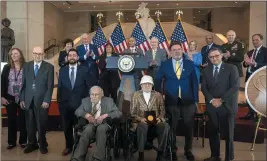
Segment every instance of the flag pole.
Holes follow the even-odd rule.
[[[157,17],[157,21],[158,21],[161,28],[165,37],[166,37],[168,44],[169,45],[169,40],[165,33],[165,32],[161,24],[160,17],[161,14],[162,16],[162,12],[158,10],[158,11],[155,12],[155,14]],[[167,47],[169,48],[169,46]]]

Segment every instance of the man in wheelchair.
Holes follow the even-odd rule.
[[[163,160],[163,154],[166,148],[169,130],[169,126],[164,119],[165,113],[164,103],[162,95],[156,91],[152,90],[153,84],[154,86],[153,79],[151,76],[146,75],[142,77],[140,84],[141,86],[141,90],[134,93],[132,98],[131,105],[131,114],[134,122],[133,126],[136,127],[137,140],[137,144],[139,153],[139,161],[144,161],[144,150],[147,140],[147,136],[151,135],[147,133],[153,133],[151,134],[158,138],[158,147],[159,151],[158,152],[156,161],[160,161]]]
[[[71,161],[84,161],[87,153],[89,144],[90,144],[90,140],[95,139],[96,141],[96,151],[93,156],[94,161],[103,161],[105,157],[105,152],[107,137],[107,131],[111,128],[107,122],[105,122],[108,118],[112,119],[119,118],[122,114],[115,104],[113,100],[108,97],[104,97],[102,89],[98,86],[93,86],[90,90],[90,97],[84,98],[79,108],[75,111],[75,115],[79,118],[85,118],[89,123],[85,126],[80,138],[79,143],[74,151]]]

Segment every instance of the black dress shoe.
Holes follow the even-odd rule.
[[[28,153],[33,152],[33,151],[38,149],[40,147],[36,144],[32,145],[29,145],[24,149],[24,153]]]
[[[72,151],[72,149],[68,148],[67,148],[63,150],[62,155],[63,156],[65,156],[71,153]]]
[[[9,150],[13,149],[13,148],[17,146],[15,145],[8,145],[7,148]]]
[[[160,150],[157,154],[157,156],[156,161],[163,161],[163,152],[160,152]]]
[[[21,148],[24,148],[22,149],[26,148],[27,144],[20,144]]]
[[[48,153],[48,149],[46,147],[44,148],[40,148],[40,152],[43,154],[44,154]]]
[[[194,156],[191,151],[187,151],[183,154],[186,156],[187,160],[192,161],[196,160],[195,159]]]
[[[217,157],[211,157],[204,159],[204,161],[221,161],[221,158]]]
[[[138,161],[144,161],[144,152],[139,152],[139,154]]]
[[[176,153],[177,152],[172,152],[172,159],[173,161],[177,161],[178,159]]]

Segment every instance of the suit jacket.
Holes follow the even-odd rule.
[[[65,51],[67,50],[62,50],[64,51],[60,51],[58,61],[58,65],[61,67],[63,67],[69,64],[68,62],[65,62],[65,57],[69,54]]]
[[[251,74],[256,71],[258,69],[262,67],[267,65],[267,48],[262,46],[259,50],[256,56],[255,62],[256,62],[257,64],[256,68],[255,66],[252,66],[250,71],[252,72],[250,73],[248,70],[249,64],[248,66],[244,60],[243,65],[246,69],[247,68],[245,81],[247,81]],[[251,50],[247,53],[247,54],[249,58],[251,58],[253,54],[254,50],[255,49]]]
[[[101,100],[101,105],[100,103],[101,109],[101,114],[99,115],[108,114],[109,117],[113,119],[114,118],[118,118],[122,116],[122,114],[118,108],[117,107],[112,98],[106,97],[102,97]],[[78,117],[82,117],[84,118],[87,113],[93,114],[92,113],[92,103],[90,99],[90,97],[85,97],[87,98],[82,99],[82,102],[78,109],[75,111],[75,115]]]
[[[166,60],[167,59],[167,55],[166,50],[158,48],[157,49],[155,57],[155,61],[157,62],[158,66],[160,66],[162,62]],[[148,61],[148,65],[149,64],[153,61],[153,57],[152,52],[154,50],[151,49],[147,51],[145,55]]]
[[[203,47],[202,47],[201,51],[202,57],[202,64],[209,63],[210,64],[211,63],[208,57],[208,54],[211,49],[215,48],[219,48],[220,50],[220,45],[218,45],[214,43],[213,43],[211,47],[209,48],[208,49],[208,45],[207,45]]]
[[[23,68],[23,83],[21,93],[20,100],[25,102],[25,107],[27,110],[30,106],[32,101],[33,100],[36,107],[40,108],[43,102],[45,102],[50,103],[51,101],[54,85],[54,66],[51,64],[47,62],[43,61],[42,62],[39,68],[38,73],[36,77],[34,75],[34,61],[31,61],[27,63],[26,62]],[[34,81],[35,81],[35,85],[36,91],[33,90],[32,87]]]
[[[156,79],[155,88],[157,91],[161,91],[161,85],[164,78],[165,89],[164,94],[165,92],[165,101],[166,105],[177,105],[178,97],[178,95],[179,85],[181,89],[181,96],[184,103],[189,104],[198,102],[198,81],[195,70],[193,62],[185,58],[185,56],[184,55],[183,62],[183,67],[180,79],[178,79],[174,70],[173,66],[172,59],[169,59],[162,63],[160,67],[159,71],[156,76]]]
[[[163,98],[161,94],[158,92],[152,90],[151,92],[151,96],[148,104],[147,104],[143,95],[143,91],[141,90],[134,92],[131,102],[131,107],[130,105],[131,110],[131,114],[135,119],[135,121],[141,121],[141,119],[145,117],[144,114],[145,111],[155,111],[156,113],[156,117],[161,119],[164,120],[165,115],[165,111]]]
[[[143,50],[139,48],[136,47],[136,51],[137,55],[135,56],[144,56]],[[126,48],[123,52],[123,54],[127,54],[131,53],[131,51],[129,47],[127,50]]]
[[[230,113],[236,113],[238,105],[238,92],[240,84],[240,80],[239,75],[237,68],[233,65],[232,64],[222,63],[218,76],[217,81],[214,81],[213,76],[213,65],[209,65],[208,67],[204,69],[203,74],[202,80],[201,89],[205,97],[205,101],[207,105],[207,110],[213,110],[214,108],[210,102],[213,98],[221,98],[223,102],[222,106],[219,108],[227,108],[225,109]]]
[[[92,44],[89,44],[89,52],[93,52],[95,55],[95,59],[90,56],[88,58],[84,59],[84,54],[85,56],[86,52],[84,45],[83,44],[78,46],[76,47],[78,48],[76,48],[78,52],[79,58],[79,60],[82,66],[84,66],[88,68],[90,73],[98,80],[99,75],[98,71],[98,67],[96,63],[96,62],[99,58],[99,56],[98,51],[96,46]]]
[[[60,69],[59,74],[58,84],[57,101],[59,103],[59,107],[61,111],[63,111],[67,109],[67,108],[76,109],[80,106],[81,102],[82,99],[88,96],[89,90],[93,84],[92,83],[94,82],[90,82],[88,75],[88,70],[86,67],[79,65],[77,67],[76,77],[75,82],[73,90],[72,88],[69,73],[69,65],[66,66]]]

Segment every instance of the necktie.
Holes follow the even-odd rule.
[[[98,109],[97,108],[98,103],[97,103],[93,105],[92,114],[94,118],[96,118],[100,116],[100,110]]]
[[[214,80],[216,81],[218,74],[218,67],[216,65],[214,73]]]
[[[152,50],[153,52],[152,51],[153,60],[155,60],[156,52],[156,50]]]
[[[39,67],[36,63],[34,70],[34,74],[36,77],[38,73],[38,69]]]
[[[72,88],[73,90],[75,80],[74,79],[74,67],[71,67],[71,72],[70,77]]]
[[[85,48],[86,53],[88,50],[88,45],[86,43]]]
[[[255,60],[256,59],[257,49],[254,49],[252,60],[253,58]]]
[[[177,61],[176,64],[176,75],[178,79],[180,79],[181,73],[182,69],[181,71],[181,65],[180,61]],[[178,97],[181,98],[181,89],[179,85]]]

